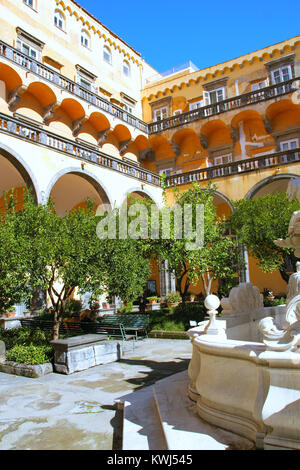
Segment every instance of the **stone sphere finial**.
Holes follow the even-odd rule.
[[[220,305],[220,301],[218,297],[216,295],[210,294],[205,298],[205,300],[204,304],[208,311],[209,310],[216,310],[218,309]]]

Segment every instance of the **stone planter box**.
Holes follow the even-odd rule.
[[[32,365],[20,364],[8,361],[0,363],[0,372],[14,375],[27,377],[32,378],[38,378],[48,374],[53,373],[53,367],[51,363],[47,363],[38,365]]]
[[[171,331],[157,330],[153,330],[149,333],[149,337],[151,338],[155,338],[174,339],[189,339],[189,336],[187,332],[183,331]]]
[[[54,370],[59,373],[66,374],[70,374],[91,368],[98,365],[114,362],[119,360],[122,355],[122,351],[120,343],[117,341],[108,341],[106,335],[89,334],[87,335],[77,336],[61,340],[51,341],[51,345],[54,347]]]

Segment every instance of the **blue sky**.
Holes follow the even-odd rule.
[[[187,1],[169,0],[131,1],[113,0],[106,2],[101,2],[97,0],[77,0],[79,4],[95,16],[106,26],[141,54],[146,61],[160,72],[191,59],[200,69],[217,64],[276,43],[300,34],[300,0],[279,1],[261,0],[254,0],[247,2],[229,0],[225,1],[213,0],[191,0]]]

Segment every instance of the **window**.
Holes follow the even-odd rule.
[[[39,50],[26,43],[20,39],[18,39],[16,43],[16,48],[22,52],[24,54],[34,59],[39,60],[40,56]]]
[[[44,45],[44,43],[21,28],[16,28],[17,35],[16,44],[16,48],[25,55],[31,58],[39,61],[41,58],[42,52]],[[22,56],[19,62],[26,66],[28,65],[28,61],[23,62]]]
[[[214,158],[214,166],[222,165],[227,164],[232,162],[232,154],[228,154],[224,155],[218,156]],[[217,177],[220,176],[225,176],[223,175],[231,174],[231,167],[224,167],[214,170],[213,171],[213,176]]]
[[[280,142],[280,150],[283,151],[290,150],[298,148],[298,139],[293,139],[291,140]]]
[[[263,80],[261,81],[260,81],[251,85],[251,90],[253,91],[257,91],[263,88],[267,87],[267,80]]]
[[[195,110],[205,105],[204,104],[203,100],[200,101],[195,102],[191,103],[190,102],[189,109],[190,111]]]
[[[159,121],[168,118],[168,108],[166,107],[161,107],[163,108],[159,108],[155,110],[154,111],[154,121]]]
[[[159,171],[159,175],[165,175],[165,177],[169,177],[171,174],[173,170],[172,168],[167,168],[163,169]]]
[[[276,84],[290,80],[292,78],[291,67],[290,65],[286,65],[288,66],[284,66],[272,71],[271,73],[272,81],[273,84]]]
[[[55,10],[54,18],[54,22],[55,26],[62,30],[66,29],[65,28],[65,19],[63,15],[59,10]]]
[[[86,90],[94,92],[95,88],[95,82],[97,78],[94,74],[84,68],[78,64],[76,66],[77,73],[77,77],[76,81],[80,86]],[[84,97],[85,95],[84,90],[80,90],[80,95]]]
[[[32,8],[34,8],[34,0],[23,0],[23,4],[24,3]]]
[[[290,64],[271,71],[271,74],[272,84],[277,84],[288,81],[292,78],[292,72]],[[290,85],[282,85],[284,86],[277,87],[274,89],[274,93],[277,94],[285,93],[290,91]]]
[[[112,57],[110,49],[106,46],[104,46],[103,53],[103,57],[105,61],[111,64],[112,62]]]
[[[81,45],[87,48],[90,48],[90,38],[88,34],[85,30],[82,30],[81,33]]]
[[[182,112],[179,108],[179,110],[175,110],[173,113],[173,117],[174,116],[182,114]]]
[[[130,66],[128,62],[127,61],[123,61],[123,74],[128,77],[130,77]]]
[[[299,147],[299,141],[296,137],[295,139],[292,139],[285,141],[280,142],[280,150],[283,151],[287,151],[291,150],[296,149]],[[294,153],[290,153],[282,155],[281,158],[282,163],[286,163],[292,161],[298,160],[299,158],[299,152],[292,152]]]
[[[214,104],[218,102],[223,101],[225,98],[225,88],[223,87],[210,91],[205,91],[203,92],[204,102],[204,106]]]
[[[229,154],[220,156],[214,158],[214,163],[215,165],[219,165],[226,164],[232,162],[232,154]]]

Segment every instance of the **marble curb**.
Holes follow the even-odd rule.
[[[51,363],[47,363],[38,365],[34,365],[20,364],[14,362],[8,361],[0,363],[0,372],[14,375],[27,377],[32,378],[39,378],[48,374],[53,373],[53,367]]]

